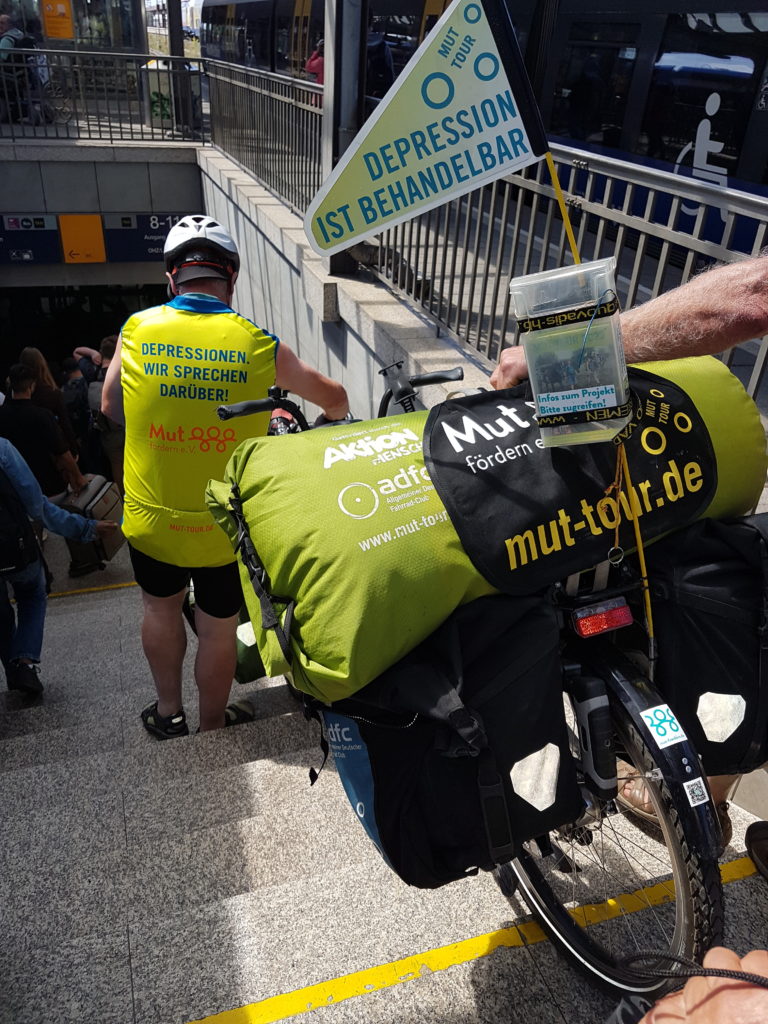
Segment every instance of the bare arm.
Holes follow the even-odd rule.
[[[626,358],[629,363],[717,353],[749,339],[761,337],[768,332],[768,256],[760,256],[708,270],[680,286],[621,315],[621,328]]]
[[[276,364],[276,382],[279,386],[297,394],[321,408],[327,419],[335,420],[344,418],[350,410],[346,391],[340,383],[334,381],[315,370],[298,358],[289,347],[281,343],[278,348]]]
[[[64,478],[68,485],[75,494],[81,491],[87,486],[88,480],[81,472],[75,459],[70,451],[67,451],[56,457],[55,464],[57,468]]]
[[[768,254],[705,271],[685,284],[622,314],[620,320],[625,357],[628,363],[719,353],[742,342],[768,334]],[[528,376],[523,346],[519,345],[504,350],[491,377],[491,385],[497,389],[513,386]]]
[[[101,366],[102,358],[100,352],[91,348],[85,346],[81,346],[74,349],[73,356],[75,359],[88,358],[97,366]]]
[[[101,411],[112,421],[124,425],[125,421],[123,405],[123,396],[121,380],[121,354],[122,338],[119,337],[114,356],[108,366],[102,391]]]

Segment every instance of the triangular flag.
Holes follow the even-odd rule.
[[[326,256],[347,248],[360,239],[389,228],[541,158],[548,150],[540,116],[526,75],[505,0],[454,0],[408,63],[395,84],[355,138],[310,205],[303,224],[308,238],[316,252]]]

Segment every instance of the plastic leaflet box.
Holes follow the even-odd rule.
[[[619,324],[620,309],[614,283],[615,260],[611,258],[543,272],[512,280],[510,287],[511,300],[526,356],[542,441],[546,447],[610,441],[631,419],[631,402]]]

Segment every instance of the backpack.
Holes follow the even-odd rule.
[[[720,521],[707,518],[672,534],[651,546],[646,555],[658,652],[653,683],[674,710],[709,775],[739,774],[756,769],[768,760],[768,513]]]
[[[27,76],[33,84],[37,79],[37,71],[38,57],[34,54],[17,54],[8,56],[6,60],[0,64],[0,70],[4,65],[13,69],[12,73],[18,76]],[[13,42],[13,50],[34,50],[38,48],[34,38],[18,29],[12,28],[3,35],[0,40],[9,39]]]
[[[512,860],[523,842],[577,819],[584,809],[564,715],[557,615],[546,593],[522,598],[486,596],[457,610],[435,633],[352,698],[329,705],[305,698],[308,715],[322,719],[326,752],[333,750],[335,767],[356,816],[387,863],[407,884],[432,889]]]
[[[84,437],[87,433],[91,420],[88,396],[88,383],[83,377],[68,380],[63,384],[61,390],[64,403],[74,430],[78,437]]]
[[[390,46],[383,35],[372,36],[367,45],[366,90],[367,96],[382,98],[394,81],[394,70]]]
[[[0,468],[0,577],[21,571],[41,556],[34,529],[21,499],[8,475]]]
[[[92,381],[88,384],[87,401],[91,417],[91,425],[98,431],[105,433],[124,429],[121,425],[116,423],[103,414],[101,408],[104,379],[104,371],[100,369],[98,379]]]

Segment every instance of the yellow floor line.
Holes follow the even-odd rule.
[[[361,995],[388,988],[418,978],[421,974],[434,972],[482,958],[503,947],[520,947],[546,941],[547,937],[537,923],[531,921],[346,975],[238,1008],[221,1012],[200,1020],[193,1024],[270,1024]],[[576,908],[570,912],[577,922],[592,924],[614,918],[620,913],[631,913],[668,901],[671,897],[669,885],[662,883],[598,904]],[[756,869],[749,857],[744,857],[721,865],[721,875],[724,885],[756,874]]]
[[[121,583],[108,584],[100,586],[57,592],[53,592],[48,595],[49,599],[59,598],[71,596],[119,589],[136,586],[135,580]]]

